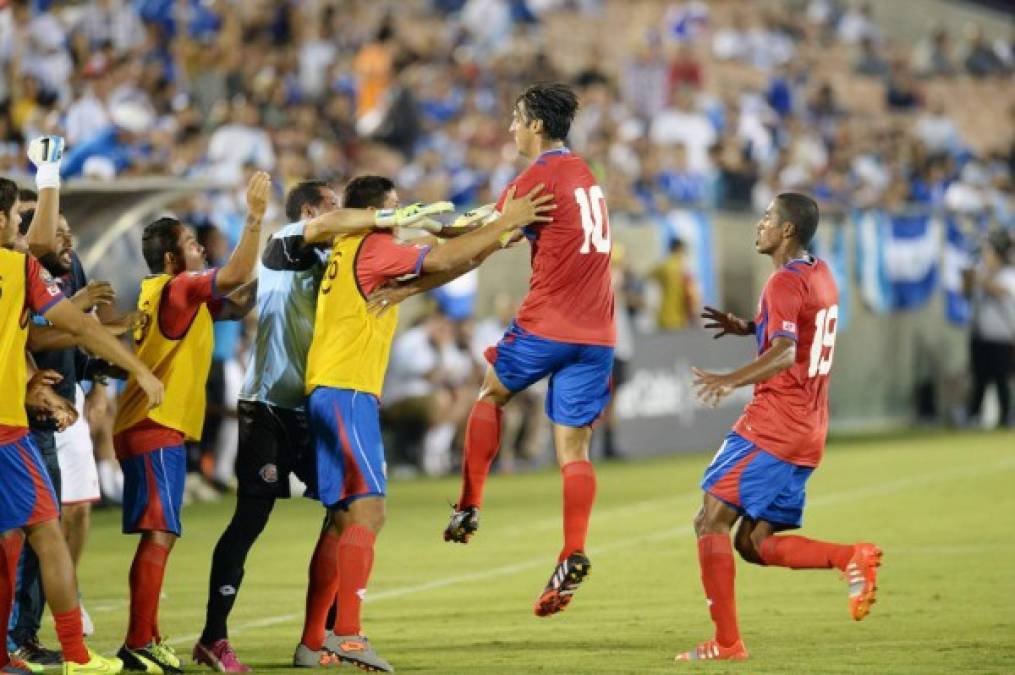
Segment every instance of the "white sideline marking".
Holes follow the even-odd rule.
[[[1015,460],[1009,459],[991,465],[976,467],[962,467],[870,485],[854,490],[821,496],[808,501],[807,508],[814,508],[836,504],[866,497],[893,494],[914,488],[951,480],[1015,468]],[[486,580],[492,578],[511,575],[547,564],[548,557],[544,555],[521,562],[489,569],[485,571],[446,577],[419,584],[395,588],[370,594],[364,602],[373,602],[404,597],[461,583]],[[607,545],[588,549],[590,556],[602,555],[644,543],[655,543],[669,539],[693,534],[691,526],[686,525],[628,539],[615,541]],[[242,623],[230,628],[230,635],[254,629],[268,627],[301,619],[303,613],[290,613]],[[177,645],[194,642],[201,634],[191,634],[167,640],[168,644]],[[644,508],[636,504],[611,510],[620,513]],[[664,503],[671,499],[644,500],[643,504]],[[598,521],[616,514],[608,512],[597,516]]]

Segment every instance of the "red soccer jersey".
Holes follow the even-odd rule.
[[[543,338],[572,343],[611,346],[615,344],[614,299],[610,267],[611,242],[606,202],[601,188],[583,160],[564,148],[545,152],[525,171],[510,184],[516,187],[516,197],[523,196],[541,182],[553,195],[556,209],[551,212],[553,221],[529,225],[524,232],[530,242],[532,271],[529,290],[517,314],[516,321],[521,328]],[[507,189],[498,201],[497,208],[502,209]]]
[[[828,428],[828,390],[838,318],[838,291],[831,272],[824,261],[811,257],[792,261],[770,277],[762,294],[755,323],[759,354],[767,350],[776,337],[784,336],[797,341],[795,364],[776,376],[756,385],[753,398],[733,429],[764,450],[790,463],[814,468],[821,460]]]

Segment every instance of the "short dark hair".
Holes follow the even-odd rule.
[[[347,184],[343,192],[342,205],[346,208],[383,208],[385,198],[389,192],[395,189],[395,183],[386,177],[374,175],[357,176]]]
[[[296,222],[300,220],[303,206],[308,205],[315,208],[323,202],[322,190],[329,187],[325,181],[319,180],[307,180],[299,183],[289,191],[285,203],[285,212],[287,219],[291,222]]]
[[[810,197],[800,193],[788,192],[777,195],[776,200],[780,222],[788,221],[794,224],[796,228],[796,239],[803,246],[809,245],[815,234],[819,219],[819,211],[817,203]]]
[[[3,213],[9,220],[12,216],[12,210],[15,203],[18,199],[19,192],[16,183],[9,179],[0,177],[0,213]]]
[[[542,120],[544,134],[549,140],[565,141],[579,105],[577,96],[569,86],[559,83],[540,83],[529,86],[516,100],[516,104],[524,102],[527,121]]]
[[[162,217],[146,226],[142,235],[142,253],[151,273],[158,274],[164,272],[165,254],[168,252],[180,255],[178,243],[179,239],[179,232],[182,224],[179,220],[169,217]]]

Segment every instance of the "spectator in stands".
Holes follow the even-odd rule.
[[[950,35],[947,29],[943,27],[937,27],[929,38],[922,40],[916,47],[913,60],[914,69],[918,75],[927,78],[953,75],[956,71],[954,60],[952,55]]]
[[[861,47],[859,55],[854,63],[853,69],[855,73],[866,76],[882,78],[888,75],[890,70],[889,64],[882,54],[879,44],[869,37],[865,37],[861,42]]]
[[[658,35],[651,33],[635,48],[630,60],[625,67],[620,83],[623,99],[630,109],[644,119],[651,120],[665,108],[668,102],[668,83],[669,75],[667,65],[664,59]]]
[[[431,312],[417,325],[397,336],[394,342],[385,383],[382,414],[393,436],[392,452],[400,463],[413,465],[430,475],[440,475],[448,472],[452,465],[452,444],[459,429],[466,420],[477,390],[474,364],[467,351],[458,344],[453,323],[440,312]]]
[[[661,296],[657,313],[657,329],[665,331],[685,330],[694,323],[700,304],[696,283],[688,265],[686,246],[680,239],[675,238],[670,241],[669,254],[651,273],[651,279],[655,281],[659,288]]]
[[[973,310],[972,328],[970,342],[970,368],[973,382],[968,411],[971,420],[979,420],[985,391],[992,382],[997,389],[1000,411],[999,426],[1006,427],[1012,423],[1010,384],[1015,346],[1015,264],[1011,261],[1011,237],[1006,231],[998,230],[991,235],[983,247],[980,264],[964,276],[966,294],[971,299]]]
[[[965,70],[971,75],[978,78],[1006,74],[1009,69],[1001,58],[988,42],[981,26],[975,25],[968,28],[969,42],[964,62]]]
[[[881,38],[880,30],[874,20],[871,5],[867,3],[854,3],[841,17],[838,23],[837,30],[838,39],[847,44],[857,44],[868,38],[875,42],[879,42]]]
[[[922,95],[909,67],[903,60],[899,59],[893,63],[885,85],[885,101],[889,109],[897,111],[911,110],[919,107],[922,102]]]
[[[261,170],[268,171],[274,170],[276,162],[274,147],[268,134],[261,126],[259,110],[243,97],[238,97],[231,102],[229,121],[214,131],[209,139],[208,156],[211,163],[220,171],[223,179],[232,178],[238,182],[245,164],[251,163]]]
[[[684,87],[675,92],[671,106],[660,112],[653,119],[649,134],[652,141],[662,146],[682,145],[686,152],[688,169],[697,172],[704,172],[709,167],[708,150],[716,141],[717,133],[710,119],[696,108],[692,91]]]

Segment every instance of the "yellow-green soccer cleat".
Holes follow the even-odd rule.
[[[120,658],[112,657],[104,657],[89,649],[90,660],[84,664],[80,664],[68,661],[64,661],[63,666],[63,675],[118,675],[123,669],[124,665]]]
[[[123,661],[124,670],[134,672],[143,672],[152,675],[177,675],[183,672],[182,665],[174,650],[163,642],[153,642],[142,648],[130,649],[124,644],[116,655]]]

